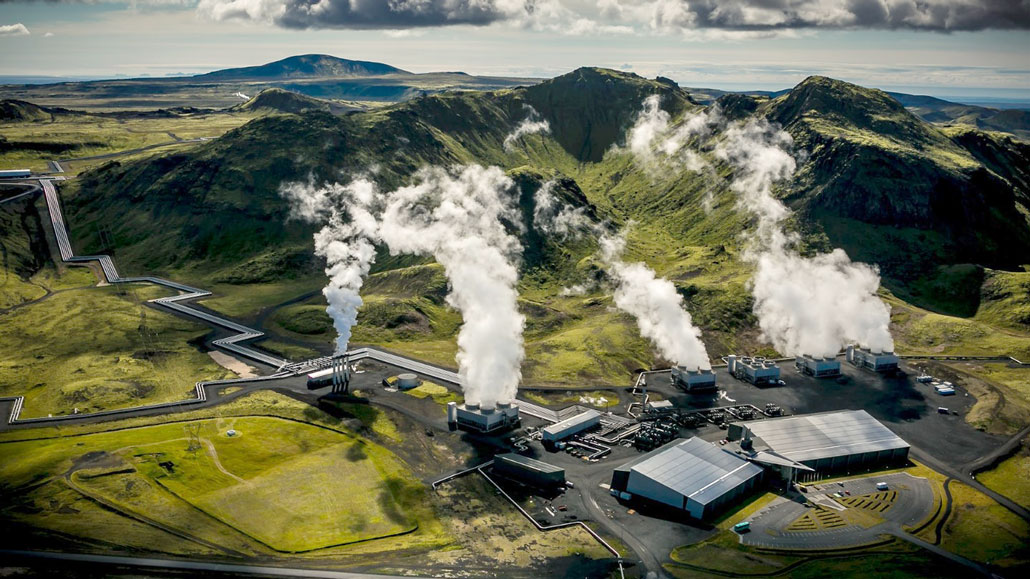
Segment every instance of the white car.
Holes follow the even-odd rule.
[[[888,490],[888,484],[885,482],[877,482],[876,485],[876,489],[881,491]]]

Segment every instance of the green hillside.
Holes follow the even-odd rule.
[[[337,117],[318,110],[262,117],[186,152],[130,163],[111,163],[64,187],[73,235],[82,251],[112,250],[127,273],[157,272],[197,283],[221,283],[226,289],[260,287],[268,298],[234,297],[234,312],[247,314],[320,288],[320,263],[311,255],[313,226],[286,220],[287,207],[276,192],[283,181],[337,181],[375,166],[382,187],[401,186],[420,166],[476,162],[502,166],[517,181],[527,225],[533,212],[533,194],[546,180],[557,179],[559,194],[573,205],[586,206],[594,219],[632,225],[626,258],[642,260],[676,283],[702,328],[712,356],[737,351],[773,353],[758,340],[747,283],[751,273],[740,258],[741,233],[750,225],[727,186],[728,169],[716,163],[713,174],[667,171],[657,175],[643,171],[629,154],[618,149],[646,97],[656,93],[674,120],[702,107],[672,83],[604,69],[585,68],[530,87],[487,92],[452,92],[425,96],[384,108]],[[892,294],[921,308],[969,317],[979,312],[983,295],[1014,295],[1011,290],[980,290],[980,284],[1012,286],[994,273],[984,277],[982,267],[1001,272],[1017,270],[1030,254],[1027,146],[1008,137],[967,128],[942,130],[918,118],[885,93],[815,76],[777,98],[724,95],[718,103],[726,115],[739,120],[757,114],[782,124],[805,153],[795,179],[777,192],[798,212],[791,226],[802,232],[809,248],[843,247],[854,257],[880,265]],[[520,304],[527,318],[528,381],[622,383],[633,368],[658,363],[628,317],[613,313],[591,239],[550,240],[527,228]],[[365,291],[366,303],[354,337],[452,364],[458,317],[442,303],[440,276],[421,261],[381,256]],[[266,317],[271,331],[325,349],[331,337],[317,295]],[[525,136],[512,151],[501,146],[505,138],[527,115],[527,104],[550,123],[551,133]],[[991,324],[1017,299],[995,299],[975,323]],[[587,293],[573,296],[563,289],[582,285]],[[99,231],[107,228],[109,243],[101,243]],[[709,195],[711,211],[701,202]]]

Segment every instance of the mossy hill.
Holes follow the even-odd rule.
[[[190,151],[141,162],[108,164],[65,186],[69,220],[81,251],[112,249],[128,274],[149,271],[236,283],[269,282],[318,272],[319,262],[312,256],[311,225],[287,220],[287,206],[277,192],[283,182],[336,181],[376,168],[375,177],[385,189],[403,185],[422,165],[499,164],[514,178],[527,224],[533,213],[533,193],[546,181],[556,181],[558,194],[596,218],[619,225],[632,222],[627,258],[644,260],[677,284],[703,329],[713,356],[738,348],[761,352],[746,284],[750,274],[740,258],[742,235],[751,226],[728,187],[729,169],[716,161],[712,172],[648,171],[620,148],[646,97],[656,93],[674,121],[703,108],[673,83],[605,69],[584,68],[533,86],[487,92],[445,92],[378,109],[339,116],[320,111],[264,116]],[[814,76],[780,97],[725,95],[719,105],[735,120],[759,115],[782,125],[803,151],[795,179],[776,192],[798,212],[790,225],[802,233],[806,251],[841,246],[856,258],[880,265],[892,293],[923,307],[953,313],[976,311],[981,298],[974,285],[984,279],[981,268],[1015,271],[1030,254],[1030,166],[1027,144],[970,127],[943,129],[922,120],[884,92]],[[602,275],[592,256],[595,246],[591,239],[548,239],[527,229],[521,294],[530,319],[530,351],[557,364],[587,367],[586,361],[566,357],[570,337],[587,332],[609,313],[603,290],[590,289]],[[433,339],[454,335],[454,319],[438,308],[439,296],[429,294],[400,301],[370,294],[369,311],[390,311],[389,320],[421,319],[400,325],[407,333],[373,329],[357,335],[395,347],[424,330]],[[596,362],[615,373],[654,362],[635,341],[609,340],[614,349]],[[527,135],[507,151],[503,140],[529,113],[529,106],[550,123],[550,133]],[[938,288],[956,275],[962,263],[981,273],[954,286],[973,290],[940,301]],[[381,255],[376,275],[425,263],[421,260]],[[454,347],[432,343],[418,353],[446,362]],[[573,287],[587,287],[587,297],[567,293]],[[632,334],[632,320],[616,319]]]

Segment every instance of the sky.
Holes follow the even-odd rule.
[[[673,79],[684,86],[744,90],[778,90],[793,86],[811,74],[820,74],[868,86],[943,97],[972,96],[1030,101],[1030,0],[237,0],[52,0],[31,2],[0,0],[0,76],[31,75],[102,78],[208,72],[216,69],[259,64],[298,54],[321,53],[352,59],[383,62],[414,72],[457,70],[479,75],[550,77],[584,66],[602,66]]]

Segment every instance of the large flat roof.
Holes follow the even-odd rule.
[[[732,453],[719,448],[710,443],[695,437],[650,453],[628,465],[629,469],[701,504],[708,504],[750,479],[762,473],[762,468]]]
[[[563,473],[565,469],[528,457],[513,453],[507,453],[505,454],[495,455],[494,459],[504,462],[514,463],[535,471],[543,473]]]
[[[559,434],[570,428],[589,422],[600,417],[599,411],[587,409],[588,410],[556,423],[543,428],[542,431],[552,434]]]
[[[909,447],[909,444],[863,410],[851,410],[768,419],[739,424],[761,440],[777,453],[792,460],[800,462],[832,457]]]

